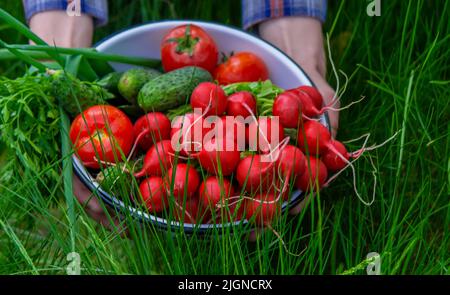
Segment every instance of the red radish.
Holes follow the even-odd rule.
[[[322,108],[323,104],[323,98],[319,91],[314,87],[305,85],[304,85],[295,89],[296,92],[299,93],[303,93],[307,95],[315,107],[316,108],[319,110]]]
[[[134,134],[138,135],[145,131],[147,131],[145,135],[140,139],[139,144],[141,148],[146,152],[153,144],[162,140],[170,139],[171,123],[169,119],[162,113],[156,112],[152,112],[154,113],[149,113],[141,117],[135,122],[134,127]]]
[[[201,166],[208,172],[212,174],[217,174],[221,171],[222,175],[227,176],[233,173],[240,160],[240,152],[237,150],[235,142],[232,142],[231,149],[227,149],[227,143],[232,140],[227,140],[227,136],[221,137],[216,137],[209,140],[205,140],[201,151],[193,155],[196,159],[197,158]]]
[[[353,165],[349,161],[346,154],[342,154],[335,146],[331,137],[330,133],[326,127],[320,123],[316,121],[307,121],[303,126],[303,128],[300,128],[298,132],[298,145],[305,153],[307,149],[310,155],[323,155],[326,153],[332,153],[338,157],[344,162],[350,166],[354,170]],[[362,149],[357,153],[358,155],[362,152],[368,149]]]
[[[306,145],[311,155],[315,155],[319,154],[323,156],[327,154],[326,161],[332,161],[327,157],[332,157],[329,153],[339,158],[344,163],[351,168],[353,176],[353,182],[354,190],[359,199],[366,205],[368,206],[372,204],[374,200],[368,202],[363,199],[356,188],[356,174],[354,166],[349,160],[349,158],[357,158],[365,151],[372,150],[384,145],[395,137],[397,133],[380,145],[373,146],[366,148],[365,146],[369,135],[366,136],[366,141],[361,149],[355,152],[351,153],[346,152],[345,147],[338,144],[334,143],[328,130],[323,125],[316,121],[309,121],[304,124],[304,128],[299,130],[298,135],[298,143],[302,150],[306,150]],[[305,176],[306,172],[297,182],[299,188],[304,189],[308,184],[307,178],[319,178],[319,187],[322,186],[327,178],[327,168],[323,162],[319,160],[319,164],[319,175],[313,175]],[[339,168],[343,171],[342,163],[333,163],[337,166],[330,165],[330,170]],[[327,181],[326,185],[332,181],[341,172],[338,172]]]
[[[195,224],[200,216],[201,209],[200,206],[198,198],[194,197],[187,199],[184,204],[180,202],[181,203],[174,204],[176,205],[174,209],[174,216],[175,220],[179,221],[183,221],[184,223]]]
[[[307,167],[304,172],[296,181],[296,187],[301,190],[305,192],[312,188],[316,189],[318,185],[319,190],[323,186],[327,179],[328,175],[327,169],[321,160],[314,157],[310,157],[307,161]]]
[[[286,91],[277,96],[274,102],[273,107],[273,115],[279,117],[279,120],[282,126],[286,128],[298,128],[302,119],[302,111],[300,102],[298,96],[292,92]]]
[[[256,100],[251,93],[246,91],[238,92],[233,94],[228,97],[228,102],[226,111],[227,115],[234,116],[242,116],[244,119],[256,113]],[[251,114],[244,105],[245,105],[252,110]]]
[[[355,159],[359,158],[365,151],[373,150],[385,145],[386,143],[390,141],[396,136],[398,132],[384,142],[380,144],[366,147],[367,142],[370,134],[365,135],[365,141],[362,147],[357,150],[352,152],[348,152],[344,144],[336,140],[332,140],[330,144],[331,147],[322,155],[322,160],[327,167],[329,171],[334,172],[339,171],[343,169],[347,166],[353,166],[349,161],[350,158]]]
[[[312,118],[322,114],[325,112],[325,108],[321,113],[322,108],[321,107],[317,108],[314,103],[306,92],[299,91],[301,90],[295,89],[285,91],[292,94],[296,97],[301,110],[301,114],[303,119],[307,119],[308,120],[312,119]]]
[[[295,89],[287,90],[290,92],[296,94],[300,102],[302,111],[302,116],[307,119],[319,116],[323,114],[327,111],[338,111],[343,110],[348,108],[352,105],[358,103],[364,99],[364,97],[344,107],[340,108],[335,108],[334,105],[339,101],[339,97],[335,96],[327,105],[323,106],[323,98],[317,90],[312,87],[308,86],[302,86]]]
[[[147,175],[153,175],[160,176],[164,174],[167,170],[171,168],[174,162],[174,151],[170,140],[165,140],[158,142],[146,153],[141,171],[137,172],[134,176],[138,178]]]
[[[200,201],[205,207],[214,208],[220,201],[225,199],[233,194],[233,188],[230,182],[226,179],[221,180],[216,177],[209,177],[200,185],[199,192],[199,197]]]
[[[166,184],[168,192],[172,192],[173,187],[173,195],[176,199],[181,200],[186,196],[188,199],[194,195],[198,187],[200,182],[200,178],[198,173],[196,169],[187,164],[181,163],[176,166],[172,167],[168,172],[166,176]]]
[[[219,85],[209,82],[202,82],[195,88],[191,95],[191,105],[193,109],[200,108],[204,116],[216,115],[220,116],[224,113],[227,107],[227,99],[226,95],[224,91]]]
[[[176,118],[175,118],[172,124],[171,136],[172,146],[176,151],[180,151],[180,154],[186,156],[191,152],[195,151],[199,151],[202,145],[203,137],[208,133],[210,129],[206,128],[204,122],[202,115],[195,113],[188,113],[184,115]]]
[[[253,221],[256,225],[262,226],[271,224],[281,213],[281,209],[280,204],[274,194],[268,193],[269,194],[258,195],[253,199],[246,199],[246,216],[247,220]]]
[[[225,204],[226,206],[228,201],[228,205],[227,208],[223,209],[215,210],[220,214],[220,218],[221,218],[223,222],[229,222],[238,221],[242,219],[245,215],[245,207],[246,203],[244,202],[235,202],[232,200],[229,201],[225,200]]]
[[[220,118],[220,121],[215,121],[212,123],[214,126],[214,130],[217,137],[221,135],[233,140],[237,145],[238,151],[244,151],[248,140],[248,131],[247,127],[244,123],[244,121],[239,120],[231,116],[224,116]],[[223,130],[219,130],[220,127]]]
[[[150,212],[155,213],[160,213],[168,206],[168,202],[166,190],[163,181],[162,177],[151,177],[146,179],[140,184],[139,189],[142,196],[144,202]]]
[[[300,149],[304,152],[308,152],[312,155],[321,155],[325,153],[329,149],[331,145],[331,137],[330,133],[326,127],[319,122],[311,120],[304,123],[299,129],[297,138]]]
[[[277,165],[285,177],[286,177],[292,174],[299,176],[304,172],[306,165],[306,159],[304,155],[301,150],[296,147],[292,145],[288,145],[281,151],[277,161]]]
[[[347,160],[347,163],[333,151],[329,150],[324,153],[322,157],[322,160],[325,165],[328,169],[328,170],[332,172],[336,172],[344,168],[348,165],[348,161],[352,156],[352,154],[350,154],[342,143],[336,140],[331,141],[331,143],[334,146],[335,150]]]
[[[275,168],[272,162],[265,162],[261,161],[261,155],[255,155],[251,156],[248,156],[241,160],[238,165],[236,169],[236,177],[239,184],[242,188],[248,192],[267,191],[273,185],[273,181],[275,173]]]
[[[264,153],[269,153],[275,147],[283,140],[285,136],[283,126],[279,122],[279,120],[275,117],[260,117],[256,120],[249,124],[249,137],[250,150],[255,150],[256,147],[260,151]]]
[[[207,122],[210,122],[213,127],[210,129],[215,131],[215,135],[216,137],[220,135],[229,137],[233,137],[235,142],[240,136],[245,137],[246,135],[246,127],[243,121],[238,120],[231,116],[223,116],[212,120],[207,120]]]

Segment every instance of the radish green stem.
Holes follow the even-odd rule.
[[[19,50],[27,51],[44,52],[50,55],[53,53],[67,54],[72,55],[72,54],[81,55],[87,58],[97,59],[99,60],[122,63],[138,65],[152,67],[158,67],[160,64],[160,60],[152,59],[141,57],[124,56],[115,54],[111,54],[98,52],[94,49],[88,48],[76,48],[54,47],[47,46],[41,45],[10,45],[10,47]]]
[[[47,46],[48,44],[30,30],[26,25],[22,23],[7,12],[4,10],[0,8],[0,19],[1,19],[7,24],[30,40],[39,45],[42,45]],[[56,53],[52,52],[51,56],[52,56],[54,60],[58,62],[62,67],[63,65],[63,61],[60,56]]]
[[[0,45],[4,47],[13,55],[27,63],[35,67],[41,72],[45,72],[46,70],[46,66],[44,66],[44,65],[33,58],[21,52],[16,49],[12,48],[12,47],[1,40],[0,41]]]

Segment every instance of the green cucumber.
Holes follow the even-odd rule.
[[[117,86],[120,93],[129,103],[135,104],[137,96],[140,90],[145,84],[161,74],[161,73],[157,71],[152,69],[135,68],[127,71],[122,75]]]
[[[175,108],[187,103],[194,88],[199,84],[203,82],[213,81],[211,74],[207,71],[198,67],[185,67],[164,74],[155,78],[144,85],[140,91],[138,97],[138,104],[145,112],[154,111],[164,112]]]

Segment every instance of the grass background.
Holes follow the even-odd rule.
[[[371,143],[381,142],[399,130],[397,139],[357,161],[357,184],[364,198],[369,199],[372,192],[373,178],[369,155],[377,168],[376,200],[372,206],[366,208],[356,197],[352,189],[351,174],[346,172],[329,188],[323,190],[298,217],[285,218],[276,226],[292,252],[304,251],[300,258],[288,255],[272,233],[266,233],[255,243],[246,242],[245,234],[238,228],[219,237],[219,231],[206,238],[158,232],[151,228],[144,229],[131,224],[130,240],[106,230],[90,220],[79,206],[72,208],[64,201],[61,182],[53,190],[32,185],[12,172],[11,152],[0,146],[1,182],[10,173],[16,180],[7,187],[0,182],[0,274],[50,273],[63,274],[67,265],[66,255],[74,250],[81,255],[82,274],[124,273],[141,274],[254,274],[366,274],[366,255],[370,252],[381,253],[381,271],[385,274],[448,274],[450,262],[449,220],[450,168],[450,82],[449,77],[450,46],[449,1],[382,1],[381,17],[367,17],[366,12],[367,1],[329,1],[329,11],[324,31],[330,34],[333,57],[337,67],[350,76],[348,91],[342,99],[344,105],[364,95],[367,100],[341,113],[339,139],[344,141],[371,132]],[[179,18],[206,19],[240,26],[240,1],[151,1],[147,0],[121,1],[110,1],[110,23],[96,31],[96,41],[128,26],[158,19]],[[11,77],[22,75],[24,67],[20,62],[0,63],[0,74]],[[21,1],[0,0],[0,6],[23,20]],[[0,38],[10,43],[27,42],[0,23]],[[68,210],[75,209],[76,219],[72,223]],[[349,147],[356,149],[359,143],[351,143]],[[331,86],[336,83],[330,74]]]

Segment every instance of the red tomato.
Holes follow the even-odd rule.
[[[268,70],[263,60],[254,54],[249,52],[241,52],[231,56],[227,61],[217,67],[214,74],[215,79],[219,82],[220,85],[224,85],[241,82],[246,82],[263,81],[269,78]]]
[[[135,122],[134,127],[134,132],[135,136],[139,136],[143,131],[147,131],[143,138],[139,142],[140,147],[146,152],[154,143],[164,140],[170,139],[171,126],[171,122],[164,114],[157,112],[152,112],[154,113],[149,113],[141,117]]]
[[[86,167],[97,169],[100,168],[99,160],[112,163],[120,162],[122,153],[127,156],[130,151],[133,144],[134,138],[133,126],[129,118],[120,110],[115,107],[106,105],[92,106],[76,117],[72,123],[70,131],[70,137],[77,155]]]
[[[212,73],[217,64],[218,58],[218,50],[214,40],[201,28],[195,25],[190,24],[179,26],[173,29],[167,34],[164,36],[161,47],[161,55],[163,68],[166,72],[187,66],[197,66],[203,68]]]

